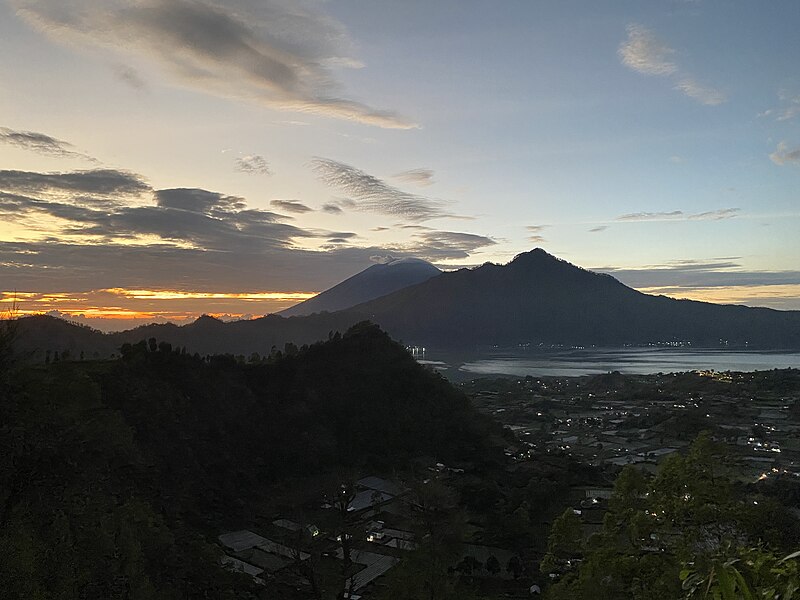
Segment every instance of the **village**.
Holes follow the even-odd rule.
[[[800,477],[800,397],[795,370],[756,373],[721,373],[710,371],[648,375],[624,375],[617,373],[581,378],[543,377],[477,379],[460,385],[478,410],[502,424],[506,435],[505,460],[496,477],[526,483],[544,468],[554,472],[572,470],[572,464],[585,470],[573,476],[551,510],[530,509],[529,532],[540,532],[523,551],[509,543],[493,545],[482,539],[482,516],[471,514],[469,535],[450,559],[449,570],[501,589],[505,598],[536,598],[547,575],[538,572],[549,529],[555,516],[566,507],[580,518],[585,538],[600,530],[616,476],[627,464],[652,474],[669,454],[684,452],[702,430],[728,448],[729,459],[723,467],[743,484],[779,477]],[[321,495],[301,516],[272,515],[257,528],[225,532],[218,537],[228,567],[251,575],[255,581],[277,583],[301,597],[327,597],[320,589],[343,585],[345,599],[374,598],[387,589],[390,572],[431,535],[418,526],[419,493],[402,479],[370,475],[343,485],[331,495]],[[431,461],[420,480],[423,487],[444,484],[466,494],[477,478],[469,464],[449,465]]]
[[[684,450],[701,431],[709,431],[715,440],[727,443],[737,477],[746,482],[766,478],[778,473],[800,476],[800,398],[796,388],[783,391],[772,379],[790,371],[737,373],[706,371],[649,375],[622,375],[618,373],[581,378],[523,378],[479,379],[462,385],[479,410],[494,417],[515,433],[519,443],[510,445],[506,452],[513,460],[520,461],[541,453],[566,455],[595,467],[620,467],[633,464],[652,474],[664,456]]]

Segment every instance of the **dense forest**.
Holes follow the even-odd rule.
[[[410,469],[421,455],[445,461],[456,459],[490,460],[503,452],[490,442],[498,427],[472,411],[466,398],[437,375],[418,365],[408,353],[373,325],[361,324],[323,343],[300,349],[291,346],[267,359],[246,363],[229,356],[199,357],[153,339],[122,347],[118,361],[57,361],[46,365],[15,365],[8,349],[9,330],[4,328],[0,397],[0,584],[4,598],[242,598],[257,594],[250,578],[221,569],[219,549],[211,542],[224,525],[247,523],[271,499],[277,483],[341,469]]]

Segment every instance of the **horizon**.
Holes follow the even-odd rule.
[[[444,270],[508,261],[534,246],[591,271],[605,273],[646,294],[800,311],[800,214],[796,192],[800,174],[800,78],[795,74],[800,16],[796,5],[672,1],[645,6],[632,0],[605,8],[589,2],[539,4],[512,1],[501,9],[482,3],[411,4],[338,2],[114,0],[99,7],[88,0],[0,0],[0,72],[9,83],[0,94],[0,308],[19,304],[19,315],[49,313],[102,330],[127,329],[145,322],[189,323],[204,313],[237,320],[275,313],[311,297],[387,258],[422,258]]]
[[[190,314],[180,317],[169,318],[159,315],[154,318],[125,316],[118,318],[94,318],[81,315],[73,315],[62,313],[58,311],[38,312],[26,312],[9,310],[8,314],[16,317],[43,316],[56,318],[72,324],[89,327],[104,333],[116,333],[128,331],[144,326],[150,325],[171,324],[181,327],[191,324],[202,318],[209,317],[225,323],[255,320],[270,316],[284,316],[279,313],[313,298],[320,294],[309,295],[303,293],[305,297],[271,313],[257,314],[233,315],[229,313],[222,313],[204,312],[200,314]],[[537,247],[517,255],[511,260],[506,263],[494,263],[490,261],[481,265],[471,265],[462,267],[472,271],[488,264],[499,266],[507,266],[519,257],[540,252],[555,260],[588,272],[594,274],[609,275],[613,277],[613,274],[590,270],[574,264],[549,253],[542,248]],[[684,298],[654,293],[643,290],[636,290],[651,296],[663,295],[667,297],[705,302],[710,301],[691,298]],[[399,259],[380,264],[398,263],[407,259]],[[293,315],[293,317],[301,317],[304,315]],[[718,305],[723,303],[709,302]]]

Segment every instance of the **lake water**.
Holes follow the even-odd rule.
[[[421,363],[430,365],[452,380],[460,381],[481,377],[499,375],[528,376],[578,376],[599,374],[615,371],[630,374],[642,374],[680,372],[695,370],[736,371],[767,370],[777,368],[800,368],[800,352],[759,352],[710,349],[706,350],[678,348],[633,348],[599,349],[581,349],[521,351],[494,351],[468,355],[447,354],[429,351],[419,359]]]

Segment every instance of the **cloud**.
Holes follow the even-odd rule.
[[[235,159],[236,170],[243,173],[255,175],[271,175],[271,171],[265,157],[258,155],[250,155]]]
[[[328,186],[342,191],[355,201],[355,207],[360,210],[401,217],[413,221],[422,221],[444,216],[441,202],[436,200],[403,191],[388,184],[382,180],[352,166],[329,159],[316,157],[312,162],[312,167],[318,178]]]
[[[94,163],[100,162],[89,155],[76,151],[73,145],[67,142],[63,141],[42,133],[27,131],[18,131],[3,127],[0,130],[0,144],[6,144],[16,146],[36,153],[42,155],[63,158],[76,158]]]
[[[632,24],[627,27],[628,39],[619,46],[618,53],[623,64],[638,72],[650,75],[670,75],[678,71],[677,65],[668,59],[676,52],[657,39],[651,31],[639,25]]]
[[[379,227],[372,228],[371,231],[378,232],[380,232],[385,231],[390,229],[389,227],[381,226],[377,226]]]
[[[343,26],[311,3],[282,0],[142,0],[138,1],[108,0],[100,6],[93,0],[10,0],[18,15],[43,34],[59,42],[84,47],[101,48],[122,56],[152,60],[177,82],[216,95],[254,101],[274,109],[310,113],[388,128],[411,128],[417,126],[392,111],[377,109],[342,95],[330,68],[356,68],[363,65],[351,57],[352,45]]]
[[[114,68],[114,72],[118,79],[132,88],[140,91],[145,90],[147,86],[144,80],[136,69],[124,64],[117,64]]]
[[[712,211],[690,214],[678,210],[667,212],[641,212],[625,214],[617,217],[616,221],[669,221],[692,220],[719,220],[733,218],[737,216],[740,211],[740,208],[725,208]]]
[[[617,217],[617,221],[655,221],[673,219],[682,218],[684,215],[683,211],[677,210],[676,211],[666,212],[641,212],[625,214]]]
[[[405,183],[413,184],[422,187],[428,186],[434,183],[433,177],[434,175],[434,170],[423,168],[419,168],[401,172],[394,175],[393,177]]]
[[[527,231],[533,234],[539,233],[541,232],[549,226],[545,225],[529,225],[525,227]]]
[[[608,225],[601,225],[603,226],[598,226],[590,229],[589,232],[600,232],[604,231],[608,229]]]
[[[796,116],[800,115],[800,95],[791,96],[785,93],[781,93],[779,96],[782,106],[776,109],[769,109],[758,115],[760,117],[775,117],[775,120],[780,121],[786,121],[794,119]]]
[[[66,193],[73,194],[78,193],[85,194],[110,195],[140,195],[151,190],[150,186],[139,176],[130,172],[111,169],[96,169],[83,171],[42,173],[11,170],[0,171],[0,190],[28,193],[35,192],[42,192],[50,194]]]
[[[781,141],[778,145],[775,151],[768,156],[776,165],[784,165],[789,164],[800,165],[800,148],[790,149],[788,145],[785,141]]]
[[[388,264],[396,260],[394,256],[388,255],[374,255],[370,257],[370,261],[377,264]]]
[[[724,93],[720,91],[701,84],[691,77],[687,77],[680,80],[674,87],[691,98],[692,98],[705,105],[715,106],[724,103],[727,99]]]
[[[686,218],[690,220],[722,220],[736,217],[741,210],[738,208],[727,208],[717,210],[704,212],[690,215]]]
[[[331,214],[339,214],[343,213],[343,209],[336,204],[332,203],[325,203],[321,208],[322,211]]]
[[[449,259],[459,259],[468,258],[471,253],[479,249],[495,245],[498,243],[490,237],[470,233],[443,231],[425,231],[413,235],[414,242],[402,247],[408,252],[431,261]]]
[[[301,214],[313,211],[311,208],[297,201],[281,200],[271,200],[270,205],[284,211],[299,214]]]
[[[0,218],[14,221],[29,232],[35,230],[54,239],[68,239],[85,243],[164,244],[195,248],[206,251],[259,253],[278,248],[294,248],[298,239],[348,239],[355,234],[302,228],[285,222],[288,217],[268,211],[250,208],[243,198],[201,189],[179,188],[152,191],[140,176],[128,172],[104,170],[100,171],[65,173],[37,173],[14,171],[0,171]],[[59,222],[41,221],[41,216],[55,217]]]
[[[699,82],[692,76],[681,69],[672,59],[676,51],[656,37],[652,31],[638,24],[630,24],[627,28],[628,38],[618,47],[618,55],[623,65],[639,73],[656,76],[669,77],[674,81],[674,88],[702,104],[712,106],[724,103],[727,99],[726,95],[721,91]]]
[[[535,244],[540,244],[546,242],[546,240],[543,236],[537,235],[533,235],[528,238],[528,242]]]

